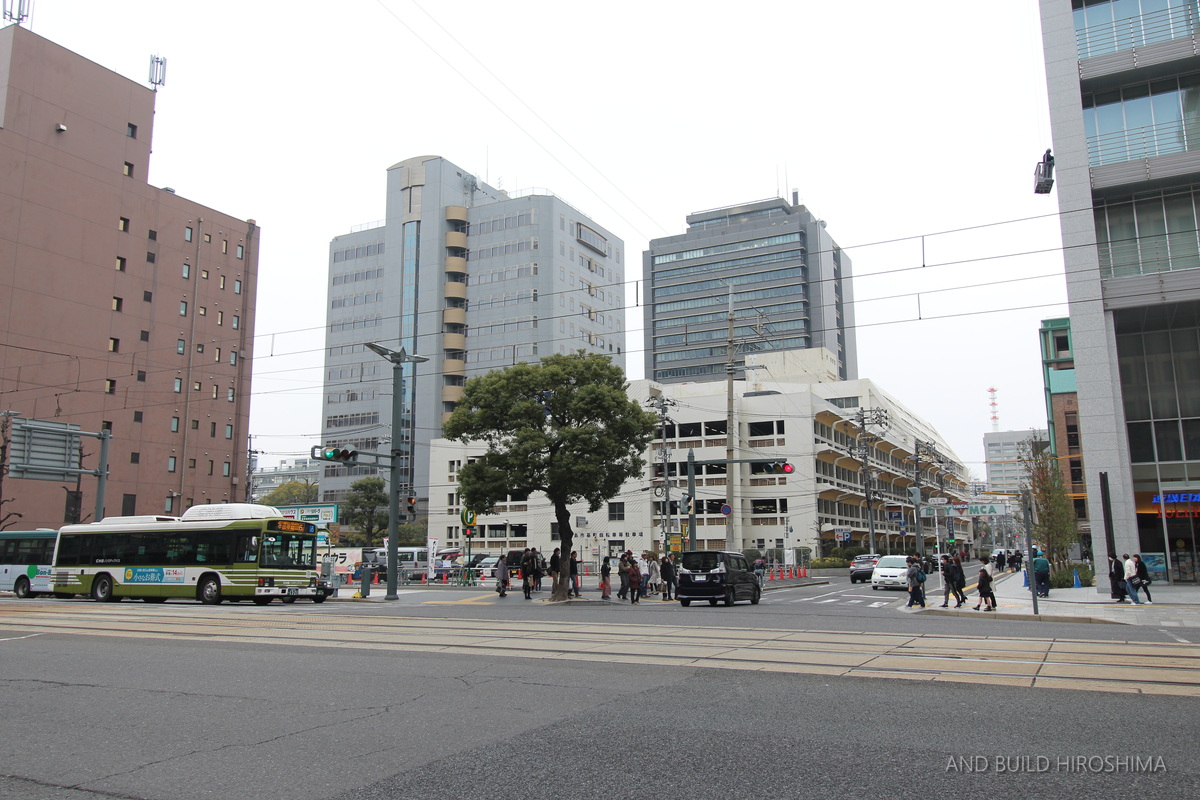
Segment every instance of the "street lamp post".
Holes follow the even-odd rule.
[[[418,363],[428,361],[426,357],[408,354],[403,347],[396,351],[374,343],[365,343],[366,347],[391,362],[393,366],[392,443],[389,477],[389,515],[387,557],[388,561],[388,571],[386,600],[397,600],[399,493],[402,450],[400,446],[402,439],[403,399],[402,390],[403,384],[402,365],[406,363]],[[411,453],[407,463],[411,476],[412,461]]]

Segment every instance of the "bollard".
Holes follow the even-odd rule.
[[[1023,588],[1029,588],[1028,570],[1023,570]]]
[[[1077,569],[1074,569],[1074,583],[1073,588],[1083,588],[1082,585],[1079,574]]]
[[[371,572],[364,568],[361,577],[361,584],[359,593],[360,597],[365,598],[369,597],[371,588]]]

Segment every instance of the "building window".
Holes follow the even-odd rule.
[[[182,389],[182,379],[177,377],[174,380],[173,392],[177,393],[181,393]]]
[[[173,456],[168,457],[168,462],[167,469],[170,474],[176,472],[177,462],[177,458]]]
[[[201,391],[202,387],[202,383],[199,381],[193,381],[193,391]]]
[[[200,306],[197,308],[197,312],[199,316],[206,316],[206,307],[204,306]]]
[[[152,241],[156,241],[157,237],[157,231],[152,229],[148,230],[148,239]]]
[[[244,255],[244,246],[240,244],[236,246],[236,259],[243,259]]]
[[[235,389],[231,387],[227,389],[227,402],[235,402]]]
[[[232,320],[232,328],[236,330],[240,328],[240,319],[239,315],[233,315]]]
[[[111,431],[113,430],[112,426],[112,422],[108,420],[103,420],[101,424],[101,430]]]
[[[194,419],[190,421],[190,428],[193,430],[199,430],[199,419]]]
[[[223,276],[219,276],[219,289],[223,291],[226,287],[226,276],[222,275]]]
[[[153,293],[150,291],[143,291],[143,302],[152,302]]]
[[[609,521],[623,521],[625,518],[625,504],[622,502],[610,502],[608,505],[608,517]]]
[[[105,379],[105,394],[116,394],[116,381],[113,379]]]
[[[123,494],[122,497],[121,516],[134,516],[136,513],[136,495],[132,494]]]
[[[189,226],[185,226],[185,242],[192,242],[194,233],[193,228]]]
[[[221,362],[221,348],[217,347],[218,348],[214,348],[215,355],[214,356],[214,362]]]
[[[228,423],[225,427],[225,437],[228,441],[233,438],[233,425]]]
[[[143,330],[139,332],[140,341],[145,342],[149,342],[150,338],[150,332],[146,330]]]
[[[229,361],[230,365],[236,366],[238,361],[238,356],[236,351],[230,351]]]
[[[177,353],[183,355],[186,351],[186,341],[183,339],[177,339]]]
[[[130,464],[140,464],[140,452],[130,452]]]
[[[223,462],[222,473],[223,477],[229,477],[231,474],[231,462]]]
[[[217,318],[217,323],[219,326],[223,325],[223,311],[218,311],[216,316]]]
[[[242,294],[242,280],[238,279],[234,281],[234,294]]]
[[[228,240],[222,240],[222,252],[223,254],[227,254],[228,250]]]
[[[127,262],[125,257],[116,257],[115,262],[115,269],[122,272],[126,271]]]
[[[127,123],[127,137],[137,139],[137,134],[138,126],[132,123]]]
[[[207,474],[210,476],[214,475],[214,468],[215,462],[212,460],[208,460],[208,467]]]
[[[200,275],[201,279],[205,280],[209,280],[209,270],[205,269],[200,271]]]
[[[215,400],[218,399],[219,391],[219,386],[214,384],[212,387],[211,398]]]
[[[149,263],[155,263],[156,259],[155,253],[147,251],[146,256],[146,261]]]
[[[180,418],[176,416],[171,418],[170,428],[171,432],[178,432],[180,425]]]
[[[137,370],[136,380],[139,382],[145,382],[147,373],[143,370]]]
[[[133,411],[133,420],[135,423],[139,423],[143,422],[143,411]]]
[[[211,242],[211,234],[204,234],[203,236],[203,240],[206,244]]]
[[[210,423],[210,438],[216,438],[217,428],[217,423],[214,421]]]
[[[188,461],[188,469],[196,469],[196,459],[190,458]]]
[[[108,347],[109,352],[119,352],[119,346],[120,344],[119,339],[110,337]]]
[[[118,312],[122,311],[123,305],[123,298],[113,296],[112,301],[112,310]]]
[[[130,224],[129,218],[119,217],[118,230],[124,232],[128,232]]]
[[[187,316],[187,301],[180,301],[179,310],[179,316]]]
[[[123,168],[123,172],[124,176],[132,177],[134,172],[134,165],[129,162],[124,162]]]
[[[196,351],[197,353],[201,353],[205,352],[205,345],[202,343],[200,343],[196,345]]]
[[[190,265],[185,262],[182,266],[182,277],[186,279],[190,277]]]

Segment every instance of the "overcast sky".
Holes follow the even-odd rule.
[[[633,266],[651,238],[683,232],[687,213],[797,192],[853,260],[860,372],[937,427],[976,476],[984,477],[982,435],[992,429],[988,389],[996,387],[1001,430],[1041,428],[1046,425],[1037,332],[1040,320],[1067,315],[1056,198],[1032,193],[1032,169],[1051,142],[1036,2],[762,0],[754,4],[615,0],[600,4],[537,0],[432,2],[428,0],[214,0],[207,2],[35,0],[27,28],[142,84],[152,53],[168,58],[166,85],[159,91],[149,181],[214,209],[257,221],[262,230],[251,429],[262,465],[304,454],[319,441],[328,243],[353,226],[384,218],[386,167],[415,155],[441,155],[503,189],[547,188],[623,238]],[[642,376],[641,307],[627,310],[629,377]]]

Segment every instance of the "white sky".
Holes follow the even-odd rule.
[[[263,466],[303,454],[319,442],[328,242],[332,237],[384,217],[386,167],[416,155],[441,155],[503,189],[547,188],[625,239],[631,279],[650,238],[683,232],[688,212],[798,192],[853,260],[860,372],[937,427],[978,478],[984,476],[982,435],[991,429],[988,388],[997,387],[1001,430],[1046,427],[1037,331],[1041,319],[1067,315],[1055,195],[1033,195],[1032,171],[1050,141],[1037,2],[763,0],[745,5],[689,0],[611,0],[603,5],[539,0],[433,2],[429,0],[215,0],[211,2],[35,0],[27,28],[143,84],[151,53],[168,58],[166,85],[158,93],[150,183],[262,226],[251,430]],[[641,308],[627,308],[629,378],[642,378]]]

